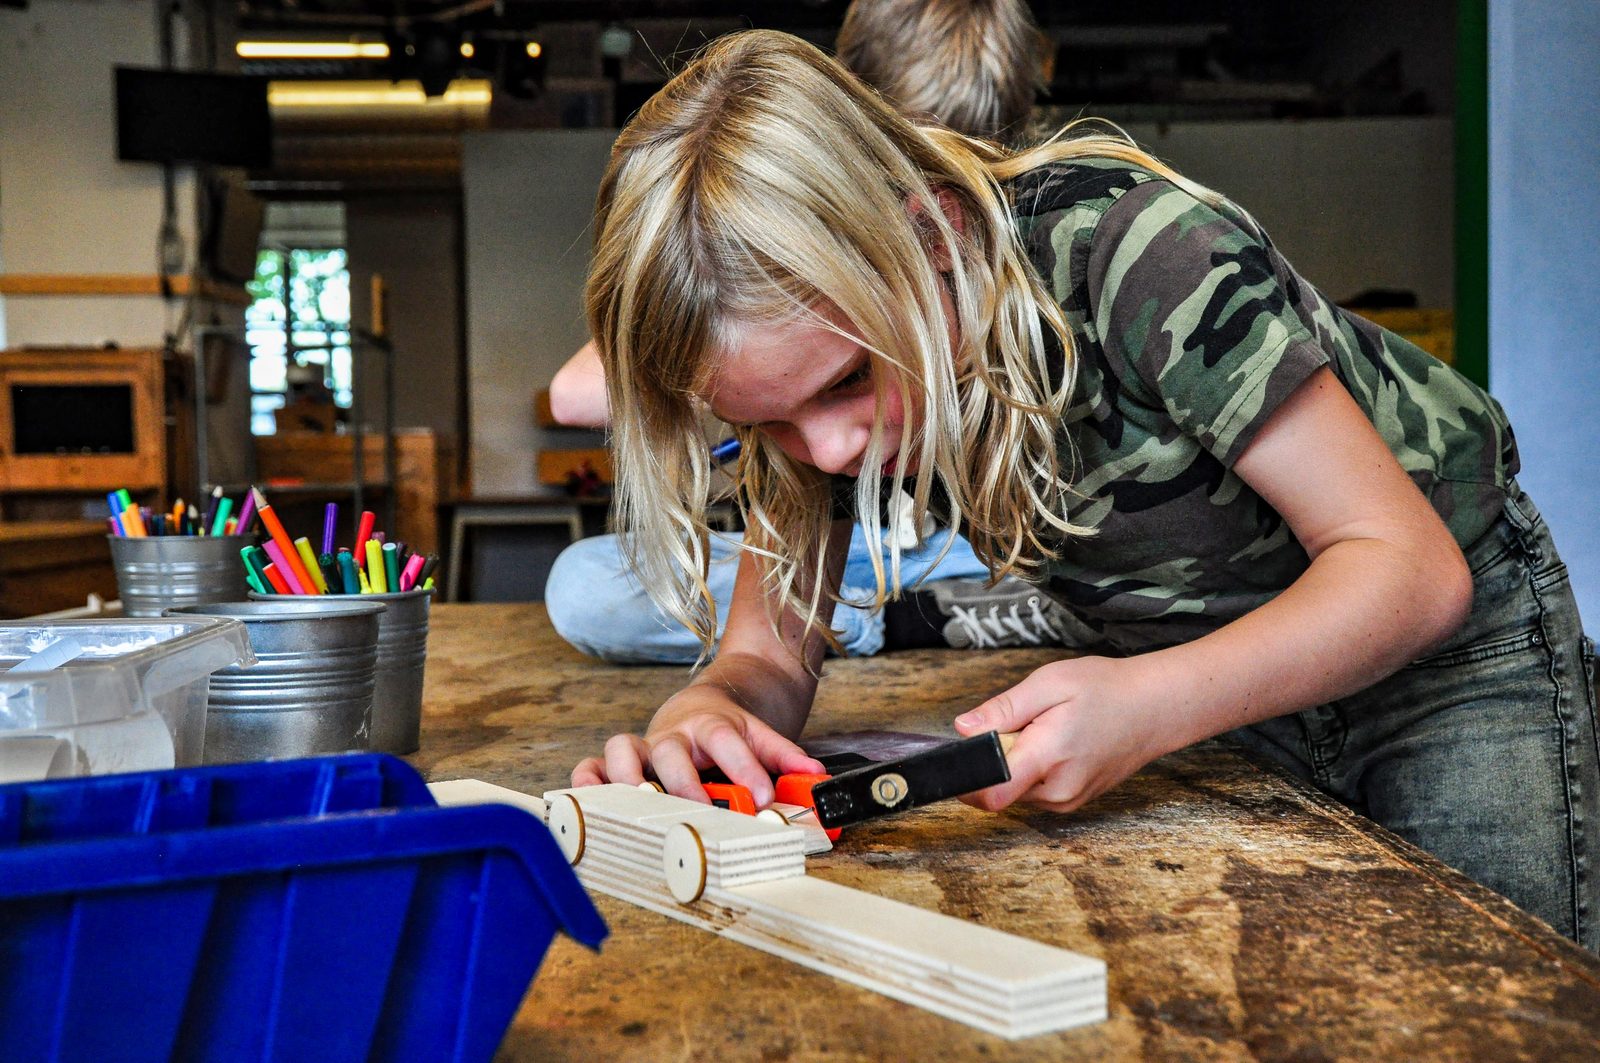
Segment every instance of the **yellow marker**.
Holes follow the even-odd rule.
[[[387,578],[381,544],[374,539],[369,539],[365,545],[367,574],[371,587],[372,593],[387,593]]]
[[[321,594],[330,593],[315,555],[312,551],[308,538],[302,537],[293,541],[297,553],[313,583],[316,593]]]
[[[360,593],[365,594],[372,593],[371,587],[364,569],[360,566],[355,566],[358,573],[359,587]]]

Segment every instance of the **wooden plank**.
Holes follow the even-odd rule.
[[[162,295],[160,275],[151,274],[56,273],[0,274],[0,295],[27,296],[158,296]],[[244,286],[208,280],[195,281],[189,274],[168,277],[169,290],[173,296],[186,297],[197,293],[203,298],[238,306],[249,306],[253,300]]]
[[[616,784],[545,793],[551,823],[581,879],[589,887],[975,1028],[1013,1040],[1104,1020],[1107,1014],[1105,968],[1102,961],[804,875],[801,829],[650,791]],[[702,858],[697,880],[692,865],[697,853]]]

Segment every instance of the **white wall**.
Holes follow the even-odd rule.
[[[155,274],[162,199],[159,166],[116,162],[113,65],[157,65],[156,6],[147,0],[34,0],[25,11],[0,7],[0,272],[16,274],[69,273]],[[7,296],[0,345],[93,344],[109,339],[126,346],[158,345],[169,325],[163,301],[155,296]],[[189,173],[180,170],[176,211],[186,247],[192,247],[194,200]]]
[[[1503,0],[1489,5],[1490,241],[1490,387],[1512,416],[1525,468],[1518,478],[1543,511],[1571,573],[1579,604],[1593,632],[1600,623],[1600,491],[1594,460],[1600,452],[1600,343],[1595,323],[1600,294],[1600,189],[1593,176],[1600,167],[1600,4],[1567,0]]]
[[[587,339],[580,294],[589,263],[594,198],[616,132],[612,130],[549,130],[466,134],[463,139],[463,172],[470,442],[474,493],[483,497],[523,494],[536,490],[535,456],[545,436],[533,422],[533,393],[547,386],[557,369]]]
[[[1263,122],[1201,122],[1165,125],[1130,124],[1125,128],[1139,143],[1186,175],[1224,194],[1254,215],[1298,270],[1329,297],[1342,301],[1365,289],[1378,287],[1413,290],[1426,307],[1453,307],[1453,124],[1444,116]]]

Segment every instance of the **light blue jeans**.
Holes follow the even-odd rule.
[[[694,662],[701,645],[689,631],[663,614],[631,573],[616,535],[604,535],[577,540],[558,556],[546,584],[545,600],[552,625],[565,640],[584,653],[612,663],[656,664]],[[901,552],[902,585],[909,590],[919,581],[955,578],[988,578],[988,572],[962,537],[941,529],[918,549]],[[841,603],[834,611],[832,627],[842,631],[841,642],[848,656],[870,656],[884,648],[883,615]],[[708,585],[716,600],[720,639],[733,590],[742,535],[712,534]],[[875,583],[864,533],[858,524],[852,535],[840,594],[848,601],[871,600]],[[948,538],[950,550],[941,560],[938,556]]]

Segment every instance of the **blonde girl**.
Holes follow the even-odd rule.
[[[779,33],[756,31],[719,39],[622,130],[599,195],[588,310],[614,410],[619,512],[646,587],[709,647],[717,617],[706,583],[708,447],[698,428],[705,409],[736,427],[744,447],[735,477],[749,532],[719,654],[636,735],[619,735],[573,771],[575,785],[656,777],[672,792],[704,800],[697,772],[713,765],[770,801],[769,772],[817,769],[796,743],[811,708],[851,519],[859,515],[878,554],[882,499],[905,489],[917,510],[957,524],[993,573],[1032,580],[1098,634],[1100,654],[1050,663],[955,720],[957,732],[1016,731],[1011,782],[968,798],[992,810],[1019,800],[1070,812],[1162,754],[1226,732],[1585,941],[1595,886],[1585,863],[1600,804],[1588,647],[1547,528],[1515,482],[1516,450],[1502,411],[1486,394],[1409,344],[1333,306],[1291,268],[1248,214],[1109,133],[1074,135],[1020,153],[909,122],[814,48]],[[891,543],[872,605],[899,592],[898,553]]]

